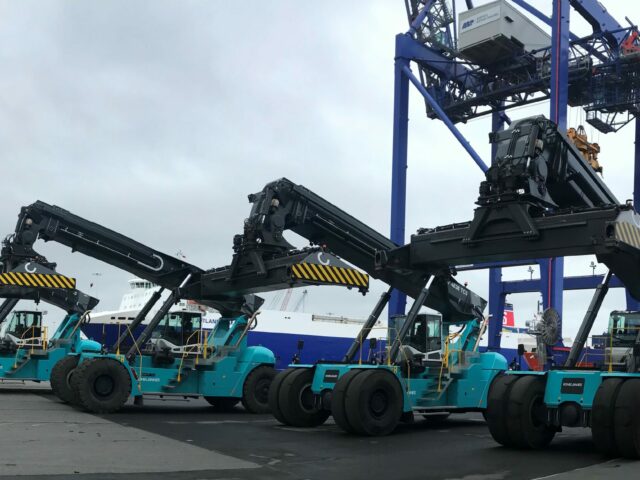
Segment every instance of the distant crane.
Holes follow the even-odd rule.
[[[301,310],[304,314],[305,308],[305,304],[306,296],[308,295],[308,291],[306,288],[305,291],[304,289],[300,298],[296,304],[293,310],[295,312],[296,312],[300,311],[300,308],[302,308]]]
[[[293,290],[294,289],[289,288],[286,292],[283,299],[280,309],[281,311],[285,311],[287,309]]]

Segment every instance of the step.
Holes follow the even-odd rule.
[[[11,375],[15,373],[21,369],[30,359],[30,357],[23,357],[16,365],[6,372],[7,375]]]
[[[186,370],[183,369],[181,375],[180,380],[178,380],[178,377],[175,377],[170,380],[169,381],[166,385],[163,385],[162,389],[174,389],[181,383],[183,382],[188,375],[189,370],[184,371]]]
[[[35,357],[40,358],[46,358],[49,356],[49,352],[46,350],[34,350],[34,351],[30,353],[30,357],[33,358]]]

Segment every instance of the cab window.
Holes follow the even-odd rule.
[[[640,314],[635,313],[617,312],[613,312],[610,318],[609,332],[611,336],[610,341],[613,347],[628,347],[634,344],[640,330]]]
[[[426,314],[420,314],[416,319],[410,333],[408,344],[417,350],[425,353],[441,349],[441,320],[439,316]]]

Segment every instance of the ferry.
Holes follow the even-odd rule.
[[[292,363],[314,363],[320,360],[340,360],[359,333],[365,319],[326,314],[318,314],[270,308],[263,308],[257,318],[257,326],[248,332],[247,340],[249,345],[262,345],[272,350],[276,357],[276,368],[283,369]],[[129,291],[125,293],[117,310],[91,313],[91,321],[81,327],[86,336],[107,346],[113,345],[147,301],[159,287],[145,280],[136,278],[129,281]],[[193,301],[183,299],[171,309],[161,326],[163,338],[173,338],[184,318],[188,316],[192,330],[213,328],[218,317],[215,311]],[[518,345],[522,344],[529,353],[536,348],[536,338],[528,333],[526,328],[516,328],[512,305],[506,304],[500,350],[510,363],[518,359]],[[387,319],[380,319],[357,357],[364,362],[383,358],[387,336]],[[486,350],[486,334],[479,345],[481,350]],[[132,338],[138,335],[148,321],[132,334]],[[146,319],[153,316],[153,309]],[[176,337],[175,342],[185,341]],[[284,301],[282,307],[289,303]]]
[[[262,345],[272,350],[276,357],[276,368],[283,369],[292,363],[313,363],[320,360],[334,360],[342,358],[359,332],[365,319],[326,314],[315,314],[302,312],[262,308],[257,318],[257,324],[247,335],[248,345]],[[80,327],[86,336],[108,346],[113,345],[149,299],[159,287],[151,282],[137,278],[129,280],[129,291],[124,294],[117,311],[92,312],[90,322]],[[189,319],[192,330],[213,328],[219,315],[213,310],[191,300],[182,300],[172,307],[167,317],[160,326],[164,338],[175,336],[178,328],[185,317]],[[382,355],[386,344],[386,322],[379,321],[369,338],[376,338],[375,344],[367,342],[361,354],[362,361],[370,361],[373,357]],[[144,328],[157,309],[151,311],[142,325],[132,334],[132,338],[136,337]],[[177,343],[185,339],[175,338]]]

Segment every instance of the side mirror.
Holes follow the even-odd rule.
[[[297,350],[300,351],[304,348],[304,340],[298,340],[297,343]]]
[[[377,346],[377,340],[376,338],[373,338],[369,339],[369,346],[370,350],[375,350]]]
[[[518,356],[520,356],[524,355],[525,351],[526,351],[524,345],[525,344],[518,344],[517,351]]]

